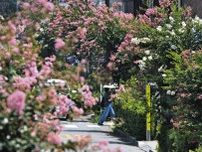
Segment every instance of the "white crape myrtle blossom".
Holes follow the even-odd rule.
[[[152,56],[149,56],[148,59],[149,60],[151,61],[153,58]]]
[[[141,60],[139,61],[139,65],[138,65],[141,70],[144,70],[145,66],[145,62]]]
[[[181,33],[184,33],[185,32],[184,28],[180,28],[178,31]]]
[[[2,124],[8,124],[8,122],[9,122],[7,118],[4,118],[2,122]]]
[[[169,95],[174,96],[176,94],[175,91],[167,90],[166,94]]]
[[[77,90],[73,90],[70,92],[74,93],[77,93]]]
[[[21,131],[19,132],[23,133],[27,131],[28,131],[28,127],[26,126],[25,126],[19,130]]]
[[[39,37],[39,35],[40,34],[36,33],[34,35],[35,38]]]
[[[186,26],[186,24],[183,20],[182,25],[182,27],[185,28]]]
[[[169,95],[171,95],[171,90],[167,90],[166,94]]]
[[[0,20],[5,20],[5,19],[1,14],[0,16]]]
[[[171,91],[171,94],[169,95],[174,96],[175,95],[175,91]]]
[[[6,138],[7,139],[9,140],[11,137],[10,135],[7,135]]]
[[[197,16],[195,16],[194,20],[197,21],[199,21],[201,19]]]
[[[162,77],[166,77],[167,75],[166,74],[162,74]]]
[[[157,31],[162,31],[162,26],[158,26],[157,29]]]
[[[171,45],[171,49],[176,50],[177,48],[177,46],[175,45]]]
[[[177,34],[172,30],[173,31],[169,32],[172,36],[175,36]]]
[[[175,21],[173,17],[171,16],[170,15],[169,19],[172,24],[174,21]]]
[[[139,45],[140,43],[140,39],[136,38],[132,38],[131,40],[131,44],[132,43],[136,45]]]
[[[136,65],[137,63],[138,65],[140,69],[140,70],[144,70],[146,64],[145,63],[143,60],[139,60],[135,61]]]
[[[170,24],[166,24],[166,26],[169,30],[172,29],[172,25]]]
[[[140,43],[144,43],[144,44],[149,42],[152,40],[147,37],[139,38],[135,37],[137,38],[133,38],[131,39],[131,43],[132,43],[136,45],[139,45]]]
[[[145,50],[145,54],[148,55],[150,54],[150,50]]]
[[[39,29],[41,33],[42,32],[45,30],[42,28]]]
[[[146,37],[143,38],[141,38],[140,41],[142,43],[147,43],[151,41],[152,40]]]
[[[143,57],[142,60],[145,61],[147,60],[147,57]]]
[[[202,24],[202,18],[201,20],[198,16],[194,16],[196,17],[192,20],[193,23],[197,23]]]

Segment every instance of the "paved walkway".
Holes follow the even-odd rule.
[[[65,141],[72,138],[73,135],[91,135],[92,139],[92,144],[95,144],[101,141],[108,141],[109,145],[109,148],[112,149],[120,147],[123,151],[124,152],[145,152],[138,147],[133,145],[135,144],[130,142],[129,142],[121,138],[117,137],[112,134],[111,124],[106,122],[104,126],[99,126],[88,121],[89,120],[85,118],[87,117],[82,117],[84,118],[77,119],[72,122],[62,121],[61,122],[61,123],[64,128],[61,134],[62,139]]]

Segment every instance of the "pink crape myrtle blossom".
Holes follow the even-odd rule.
[[[46,1],[48,0],[36,0],[36,2],[40,4],[49,12],[53,11],[55,7],[53,3],[51,2]]]
[[[50,143],[54,144],[59,145],[62,143],[61,139],[59,135],[53,132],[50,132],[47,137],[47,141]]]
[[[147,9],[145,14],[148,16],[155,15],[158,13],[157,10],[157,8],[151,8]]]
[[[12,33],[15,34],[17,30],[16,27],[15,23],[14,25],[10,20],[8,23],[8,26]]]
[[[49,63],[43,65],[41,70],[40,71],[38,75],[38,78],[43,79],[44,79],[49,76],[52,72],[52,67],[51,69],[50,65],[46,65]]]
[[[199,94],[197,98],[197,99],[202,100],[202,94]]]
[[[173,0],[161,0],[160,2],[160,6],[164,8],[166,8],[170,6],[171,6]]]
[[[6,96],[10,95],[9,94],[6,89],[1,86],[0,87],[0,93],[1,95],[6,97]]]
[[[25,103],[26,95],[24,92],[17,90],[16,91],[9,95],[7,99],[7,105],[10,110],[18,112],[16,113],[18,114],[22,114],[25,107]]]
[[[35,1],[41,4],[44,4],[48,1],[46,0],[37,0]]]
[[[53,11],[55,6],[54,5],[54,4],[50,2],[47,2],[43,5],[44,7],[47,11],[52,12]]]
[[[130,44],[133,37],[133,35],[128,33],[127,35],[126,33],[126,35],[123,42],[121,44],[118,49],[118,52],[121,52],[127,49],[127,48]]]
[[[82,75],[79,79],[79,81],[83,84],[85,81],[85,79]]]
[[[87,135],[75,135],[72,140],[72,141],[77,143],[79,149],[82,149],[88,145],[92,140],[91,136]]]
[[[12,49],[14,53],[19,54],[19,48],[16,47]]]
[[[28,2],[24,2],[22,5],[22,8],[25,9],[25,10],[30,8],[30,4]]]
[[[122,152],[124,151],[120,148],[119,147],[114,149],[111,149],[108,147],[109,143],[108,141],[102,141],[98,142],[98,143],[93,145],[92,148],[92,150],[106,152]]]
[[[57,49],[61,49],[65,46],[65,42],[60,38],[57,38],[55,41],[55,48]]]
[[[64,95],[60,95],[58,98],[57,107],[58,105],[58,110],[56,110],[55,115],[66,115],[69,111],[72,105],[76,104],[70,99],[66,96]]]
[[[38,68],[37,70],[37,65],[36,61],[31,61],[30,63],[30,60],[27,64],[25,69],[24,70],[24,71],[25,76],[29,77],[27,76],[33,77],[37,77],[39,73]]]
[[[92,96],[92,92],[90,91],[90,87],[88,85],[84,85],[81,89],[79,89],[80,94],[81,92],[82,98],[84,101],[84,105],[88,107],[91,107],[95,105],[96,103],[96,99]]]
[[[87,32],[87,28],[83,28],[79,27],[77,30],[78,31],[78,35],[80,39],[85,39],[86,37]]]
[[[114,67],[114,63],[113,62],[109,62],[107,65],[107,67],[109,70],[113,70]]]
[[[13,45],[11,46],[16,46],[17,44],[17,42],[15,38],[14,37],[12,38],[8,41],[8,44]]]
[[[151,20],[148,16],[144,14],[145,15],[139,15],[139,19],[140,23],[145,24],[152,25],[152,21]]]
[[[27,76],[29,77],[24,77],[16,76],[15,78],[14,76],[14,81],[13,86],[17,89],[24,91],[27,91],[31,89],[33,85],[37,83],[37,81],[35,77],[31,77]]]
[[[54,115],[53,115],[49,113],[45,114],[43,116],[43,122],[47,124],[49,127],[50,128],[58,133],[60,133],[62,130],[62,126],[60,126],[60,122],[59,119],[51,119],[49,118],[54,118]]]
[[[115,12],[113,15],[116,17],[118,17],[125,20],[129,21],[133,19],[134,17],[134,15],[129,13],[119,12]]]
[[[100,149],[107,148],[105,147],[109,145],[109,142],[107,141],[100,141],[98,144],[98,145]]]
[[[124,151],[120,148],[111,149],[108,147],[109,143],[108,141],[100,141],[100,142],[92,146],[92,149],[96,151],[109,152],[122,152]]]
[[[4,75],[0,75],[0,85],[2,85],[6,83],[6,77]]]
[[[46,95],[42,94],[38,96],[37,95],[36,99],[38,102],[42,102],[46,100],[47,99]]]
[[[75,116],[79,116],[83,114],[84,112],[82,108],[79,108],[75,106],[74,107],[73,105],[72,110],[75,115]]]
[[[113,54],[111,54],[110,59],[110,61],[115,61],[116,60],[116,56]]]

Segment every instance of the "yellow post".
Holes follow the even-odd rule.
[[[149,141],[151,140],[151,87],[148,83],[146,86],[146,97],[148,109],[146,117],[146,140]]]

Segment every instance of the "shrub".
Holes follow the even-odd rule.
[[[202,75],[201,66],[201,55],[202,57],[201,51],[197,51],[197,53],[193,54],[189,51],[183,51],[181,55],[174,53],[171,54],[172,59],[175,66],[165,72],[167,76],[165,78],[165,83],[169,85],[167,86],[170,90],[174,90],[176,93],[176,97],[175,103],[171,108],[171,110],[174,114],[171,120],[174,128],[171,131],[170,138],[173,142],[172,147],[173,150],[181,152],[182,151],[187,151],[191,149],[193,150],[198,147],[201,143],[201,137],[202,133],[200,129],[202,125],[201,120],[201,97],[200,91],[201,85],[201,73]]]
[[[129,80],[128,80],[125,86],[126,89],[118,95],[117,101],[114,102],[115,106],[115,111],[118,118],[124,122],[120,122],[117,127],[135,137],[139,140],[144,140],[145,138],[146,124],[145,120],[146,116],[146,112],[147,106],[146,108],[146,103],[143,98],[142,98],[139,90],[137,85],[138,83],[137,79],[134,77],[133,77]]]

